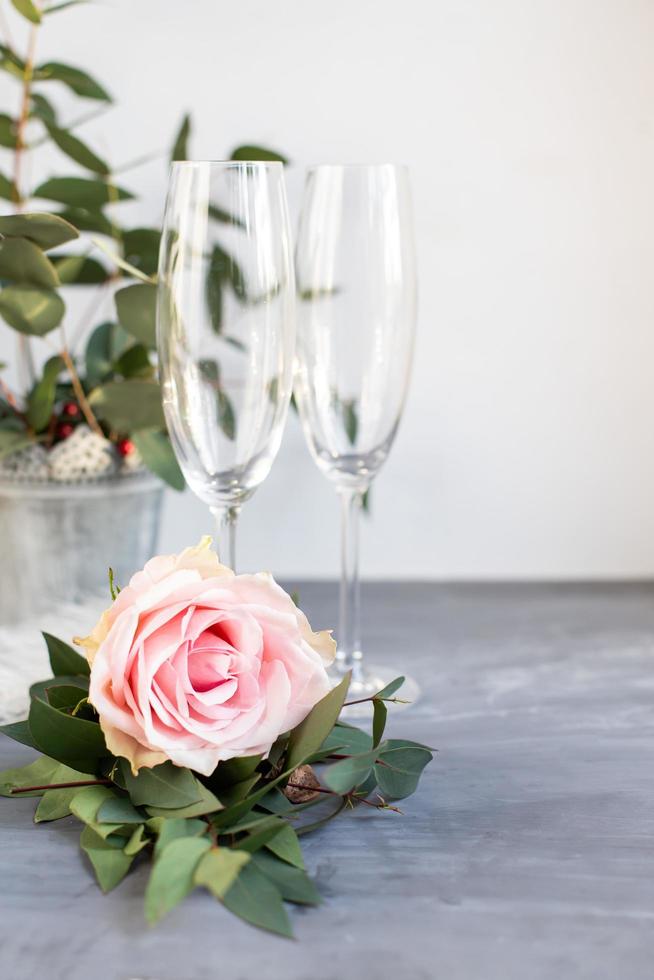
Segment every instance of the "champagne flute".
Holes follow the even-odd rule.
[[[226,564],[235,567],[235,528],[241,506],[267,476],[279,448],[292,388],[295,329],[295,289],[290,228],[282,164],[277,162],[238,162],[176,162],[172,164],[160,250],[157,314],[157,337],[164,412],[176,456],[190,489],[208,505],[218,524],[218,544]]]
[[[409,176],[406,168],[392,165],[321,165],[310,169],[306,178],[296,251],[296,273],[298,296],[297,370],[295,391],[303,430],[313,458],[340,495],[342,512],[340,612],[336,673],[353,672],[349,697],[366,698],[404,671],[364,665],[360,635],[360,593],[358,563],[358,525],[362,499],[388,455],[398,428],[408,387],[414,342],[417,286]],[[415,699],[418,685],[405,683],[402,694]]]

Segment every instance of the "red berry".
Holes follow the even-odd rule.
[[[67,422],[60,422],[56,428],[56,436],[61,439],[67,439],[74,431],[74,426]]]
[[[127,438],[122,438],[117,444],[117,450],[119,454],[123,457],[129,456],[134,452],[136,448],[134,444],[131,440]]]
[[[62,408],[62,415],[66,416],[70,418],[75,418],[79,415],[80,411],[79,406],[74,402],[65,402]]]

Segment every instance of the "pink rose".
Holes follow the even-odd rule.
[[[330,688],[325,666],[333,660],[335,645],[329,632],[313,633],[305,616],[269,574],[237,575],[220,563],[207,537],[200,544],[177,555],[155,557],[131,579],[86,639],[76,641],[85,647],[91,667],[89,699],[97,711],[109,751],[130,761],[133,772],[168,760],[208,776],[220,762],[238,756],[267,754],[278,736],[299,724]]]

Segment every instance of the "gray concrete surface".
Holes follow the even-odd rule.
[[[364,589],[365,639],[376,660],[412,673],[423,685],[423,700],[390,720],[391,734],[424,740],[440,749],[417,794],[403,803],[404,816],[358,810],[305,839],[307,859],[326,901],[320,909],[292,911],[297,940],[282,940],[257,931],[234,919],[205,893],[196,893],[155,929],[146,927],[141,909],[146,870],[138,867],[110,897],[101,896],[77,846],[78,826],[72,818],[35,828],[29,820],[35,802],[0,799],[0,976],[5,980],[131,980],[283,980],[360,980],[367,977],[460,980],[643,980],[654,977],[654,588],[650,586],[455,586],[376,584]],[[334,622],[335,592],[329,585],[300,585],[302,603],[316,628]],[[3,738],[0,747],[1,768],[28,762],[31,752]]]

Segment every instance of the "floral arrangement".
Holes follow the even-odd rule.
[[[54,677],[32,685],[28,718],[1,728],[5,734],[44,753],[30,765],[0,773],[2,796],[40,796],[34,819],[38,823],[73,815],[84,824],[80,842],[105,893],[118,885],[141,855],[153,863],[145,894],[146,918],[156,923],[196,887],[205,888],[229,910],[254,925],[285,936],[292,935],[285,902],[318,905],[321,896],[304,867],[300,839],[350,807],[359,805],[400,812],[388,803],[412,794],[433,753],[422,744],[384,737],[388,701],[395,701],[401,677],[370,698],[373,710],[371,734],[338,720],[348,690],[348,676],[333,689],[326,671],[336,647],[329,631],[314,632],[293,599],[267,574],[237,575],[219,562],[208,538],[178,555],[154,557],[121,591],[110,578],[113,602],[88,637],[76,640],[85,657],[57,638],[44,633]],[[307,819],[307,810],[317,807],[315,819]]]
[[[22,53],[10,43],[0,44],[0,70],[18,83],[18,114],[0,113],[0,145],[10,157],[9,173],[0,170],[0,199],[8,201],[14,212],[0,217],[0,317],[19,339],[19,382],[25,390],[14,392],[0,375],[0,474],[5,477],[66,481],[130,473],[145,466],[178,490],[185,485],[166,432],[154,359],[156,278],[160,231],[152,227],[126,227],[119,215],[122,203],[134,199],[134,194],[115,179],[145,160],[114,168],[78,135],[79,128],[111,107],[111,98],[105,87],[83,70],[64,63],[37,61],[37,35],[43,22],[76,4],[69,2],[42,4],[36,0],[12,0],[13,6],[29,23],[29,35]],[[26,157],[44,144],[51,144],[81,171],[72,175],[57,175],[28,187]],[[220,288],[230,289],[245,302],[246,286],[235,263],[223,252],[219,258],[225,273],[218,288],[214,282],[208,302],[220,307]],[[97,108],[70,121],[63,121],[50,93],[59,85]],[[66,305],[60,291],[88,289],[94,293],[80,324],[71,329],[66,322]],[[191,123],[186,115],[172,144],[171,159],[186,159]],[[284,159],[280,154],[254,146],[237,147],[230,159]],[[98,309],[108,290],[115,291],[115,318],[94,324]],[[40,368],[34,347],[40,342],[49,354]],[[57,209],[53,214],[34,207],[35,201]],[[225,403],[225,425],[229,426],[230,406]],[[217,214],[216,221],[231,221],[229,214]]]

